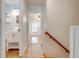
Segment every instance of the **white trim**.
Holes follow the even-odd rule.
[[[23,40],[22,42],[23,38],[23,19],[22,21],[23,17],[23,11],[24,13],[23,9],[24,11],[23,7],[24,3],[23,5],[24,1],[23,3],[24,0],[20,0],[20,19],[19,17],[20,21],[20,35],[21,35],[19,49],[20,47],[19,53],[19,57],[22,57],[24,52],[23,45]]]
[[[70,58],[73,58],[73,31],[74,27],[72,25],[70,28]]]
[[[3,57],[4,59],[5,55],[5,0],[1,0],[1,57]]]
[[[24,57],[24,52],[25,54],[27,47],[27,43],[25,47],[23,50],[23,55]]]

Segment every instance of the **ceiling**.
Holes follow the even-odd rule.
[[[6,4],[18,4],[19,2],[19,0],[5,0]]]
[[[24,1],[28,2],[29,5],[42,5],[42,2],[45,0],[26,0]],[[20,1],[21,0],[5,0],[7,4],[18,4]]]
[[[33,5],[42,5],[43,0],[28,0],[28,4]]]

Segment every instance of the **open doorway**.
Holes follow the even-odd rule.
[[[28,12],[28,40],[31,41],[31,42],[36,40],[33,39],[31,38],[34,37],[41,37],[42,31],[42,16],[43,12],[42,14],[43,10],[43,1],[41,0],[27,0],[28,2],[28,10],[27,8]],[[35,41],[37,41],[40,42],[38,40]],[[35,2],[34,3],[34,1],[35,1]],[[30,40],[30,39],[31,39],[32,40]]]
[[[12,0],[14,1],[10,0],[5,0],[5,28],[6,26],[5,33],[5,56],[6,58],[10,58],[19,57],[19,44],[20,34],[20,30],[19,25],[20,27],[19,20],[19,0]]]
[[[35,38],[40,38],[41,36],[41,26],[42,22],[41,17],[41,13],[30,13],[28,16],[28,24],[29,22],[28,26],[29,24],[28,28],[29,26],[28,30],[29,28],[28,35],[29,39],[28,39],[30,42],[31,44],[33,42],[34,44],[34,40],[36,44],[38,40],[38,42],[41,40],[35,39],[35,40],[31,38],[37,37]]]
[[[44,9],[43,11],[44,6],[44,2],[46,1],[42,0],[27,0],[27,11],[28,19],[27,17],[28,21],[28,51],[27,55],[24,56],[26,57],[35,58],[35,57],[39,58],[43,57],[43,50],[41,44],[42,46],[42,38],[41,40],[42,36],[43,32],[42,34],[43,30],[43,19],[44,21],[43,17],[43,13]]]
[[[4,19],[2,19],[3,23],[2,24],[2,31],[3,29],[2,34],[2,43],[0,44],[3,44],[1,51],[5,53],[1,53],[3,54],[3,57],[10,58],[15,58],[20,57],[20,54],[22,58],[24,54],[26,57],[26,54],[23,53],[27,50],[26,49],[27,47],[30,51],[31,48],[32,46],[32,49],[36,49],[35,48],[38,50],[32,50],[31,51],[35,53],[36,51],[39,52],[40,55],[42,53],[42,51],[40,54],[40,52],[41,48],[41,45],[42,41],[41,43],[42,31],[43,27],[42,26],[43,22],[42,17],[43,19],[43,10],[44,12],[43,8],[44,6],[43,4],[44,0],[2,0],[3,2],[4,7],[3,8],[2,10],[4,10],[3,13],[5,15],[2,15]],[[36,53],[35,55],[34,54],[31,55],[34,55],[35,56],[30,56],[27,55],[27,57],[35,57]],[[29,47],[27,46],[29,43]],[[37,56],[36,57],[40,56],[39,55]]]

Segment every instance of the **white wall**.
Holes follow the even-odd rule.
[[[0,58],[1,56],[1,0],[0,1]]]
[[[48,36],[45,36],[44,43],[43,41],[43,46],[44,50],[43,51],[46,56],[50,58],[65,58],[69,57],[68,53],[63,49],[62,50],[61,46],[59,46],[56,42],[51,39],[50,40]]]
[[[67,48],[69,49],[69,44],[70,46],[69,39],[70,41],[69,37],[70,35],[69,34],[69,30],[71,25],[79,25],[79,16],[78,18],[79,12],[79,0],[47,0],[47,18],[46,23],[47,21],[47,26],[46,30],[60,42]],[[58,53],[59,57],[60,57],[62,53]],[[53,52],[54,51],[56,50],[52,50],[52,54]]]
[[[21,52],[20,55],[22,56],[25,51],[25,50],[27,47],[27,6],[25,2],[27,1],[25,0],[20,0],[20,24],[21,28],[20,26],[21,34],[20,47],[21,48],[20,51]]]
[[[5,0],[1,0],[1,57],[5,57],[5,28],[6,30],[5,25],[5,11],[4,13],[5,9]]]
[[[54,35],[55,39],[56,38],[64,45],[68,48],[69,48],[69,27],[72,25],[79,25],[79,21],[78,18],[79,20],[78,14],[79,16],[78,8],[79,10],[78,2],[79,4],[79,0],[47,0],[47,18],[48,16],[47,23],[47,28],[51,28],[46,30],[49,32],[53,35]]]

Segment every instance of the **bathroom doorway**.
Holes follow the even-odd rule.
[[[19,0],[5,0],[5,29],[6,27],[5,32],[5,56],[6,58],[10,58],[19,57],[19,47],[20,33],[20,29],[19,16]]]
[[[44,14],[45,16],[44,7],[44,2],[47,2],[43,0],[1,0],[3,1],[2,4],[2,13],[3,11],[2,16],[2,24],[1,22],[2,26],[2,36],[1,41],[2,39],[1,43],[2,41],[1,45],[2,43],[1,47],[2,53],[1,52],[2,56],[3,57],[10,58],[14,58],[23,57],[24,53],[26,50],[27,47],[30,51],[30,49],[31,47],[36,48],[38,49],[36,50],[31,50],[33,51],[31,52],[36,51],[38,52],[38,50],[41,55],[42,51],[41,52],[41,54],[39,50],[41,50],[42,39],[41,40],[43,32],[43,27],[44,17],[45,19]],[[26,56],[31,57],[33,56],[29,56],[28,55]]]

